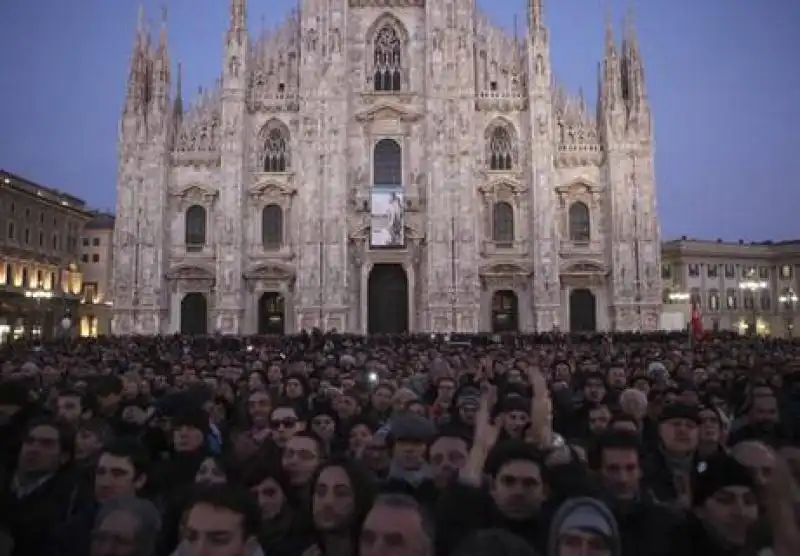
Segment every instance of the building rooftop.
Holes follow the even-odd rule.
[[[115,214],[96,212],[92,218],[84,227],[84,229],[91,230],[113,230],[115,223]]]
[[[682,244],[715,245],[729,246],[754,247],[767,247],[796,246],[800,246],[800,239],[779,240],[751,241],[740,240],[736,241],[728,241],[718,238],[714,240],[702,238],[694,238],[687,236],[683,236],[680,238],[664,240],[661,245],[673,245],[677,246]]]
[[[0,168],[0,186],[5,186],[34,195],[44,200],[81,211],[86,211],[86,202],[82,199],[54,188],[44,186]]]

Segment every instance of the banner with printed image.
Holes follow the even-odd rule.
[[[401,247],[405,245],[404,228],[404,197],[401,189],[373,188],[371,195],[371,235],[370,242],[372,247]]]

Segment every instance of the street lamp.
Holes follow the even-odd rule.
[[[792,291],[790,290],[779,296],[778,301],[784,308],[789,310],[789,317],[786,319],[787,331],[789,338],[791,338],[794,326],[794,314],[797,302],[798,302],[798,296]]]
[[[670,292],[667,297],[670,304],[677,303],[684,303],[690,300],[691,296],[689,293],[683,292]]]
[[[758,300],[760,296],[756,295],[759,292],[768,288],[769,286],[768,282],[764,281],[744,281],[739,284],[739,288],[743,290],[748,291],[752,294],[752,324],[750,330],[750,335],[755,335],[757,332],[758,306]]]

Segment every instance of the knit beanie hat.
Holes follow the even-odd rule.
[[[699,463],[696,470],[693,491],[693,507],[702,506],[706,501],[720,490],[732,486],[739,486],[754,489],[755,485],[753,478],[749,470],[732,457],[725,454],[721,454]]]

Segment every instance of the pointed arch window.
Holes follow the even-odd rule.
[[[492,212],[492,237],[494,242],[498,244],[511,245],[514,241],[514,208],[507,202],[498,202],[493,205]]]
[[[571,204],[569,210],[569,236],[571,241],[576,242],[588,242],[591,236],[590,227],[590,212],[588,206],[584,203],[580,201],[576,201]]]
[[[377,32],[374,43],[374,91],[379,92],[395,92],[401,90],[402,82],[402,41],[396,29],[390,25],[384,25]]]
[[[276,126],[268,129],[265,140],[264,149],[264,172],[269,173],[280,173],[288,171],[290,164],[289,137],[288,130],[281,126]]]
[[[204,247],[206,243],[207,213],[205,208],[199,205],[192,205],[187,210],[185,214],[185,243],[187,251],[200,250]]]
[[[487,158],[490,170],[495,171],[509,171],[513,169],[514,160],[513,157],[513,143],[511,134],[507,128],[500,126],[493,129],[489,138]]]
[[[399,143],[393,139],[384,138],[378,141],[375,145],[373,153],[373,184],[377,186],[397,186],[402,185],[402,149]]]
[[[283,212],[280,206],[275,204],[271,204],[264,207],[262,211],[262,244],[265,249],[279,249],[283,243]]]

